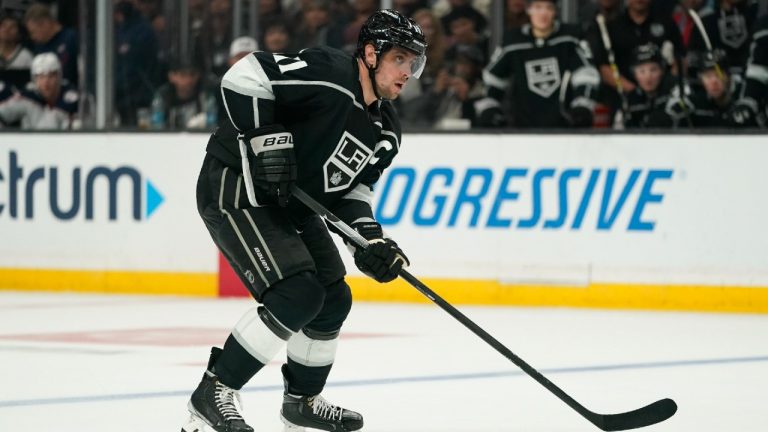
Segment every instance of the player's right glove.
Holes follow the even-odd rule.
[[[291,193],[291,186],[295,183],[297,176],[297,166],[294,151],[293,139],[292,134],[279,125],[269,125],[255,129],[244,134],[243,138],[248,150],[248,159],[250,167],[250,173],[254,186],[259,189],[259,201],[265,201],[269,203],[275,203],[282,207],[286,206]]]
[[[403,267],[410,264],[404,253],[394,241],[388,238],[384,238],[381,225],[374,221],[352,224],[353,228],[369,241],[369,245],[365,249],[359,248],[355,251],[354,257],[356,266],[364,273],[378,282],[383,283],[389,282],[395,279]]]
[[[583,106],[575,106],[570,111],[570,122],[572,127],[577,128],[584,128],[591,127],[593,123],[593,115],[592,110]]]

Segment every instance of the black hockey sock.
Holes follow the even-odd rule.
[[[282,371],[285,382],[286,393],[294,395],[313,396],[321,393],[326,383],[327,379],[333,365],[314,367],[310,367],[297,363],[289,358],[286,364],[282,366]]]
[[[266,365],[259,361],[249,354],[243,346],[230,334],[225,343],[223,351],[213,366],[212,372],[217,375],[222,383],[233,389],[238,390],[242,388],[255,374]]]

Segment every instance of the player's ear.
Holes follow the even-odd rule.
[[[375,49],[373,44],[365,44],[365,61],[366,65],[372,68],[375,68],[377,59]]]

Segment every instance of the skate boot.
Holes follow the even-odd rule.
[[[207,369],[199,385],[192,395],[188,405],[191,415],[188,421],[182,428],[181,432],[254,432],[253,428],[246,424],[239,411],[239,407],[241,406],[239,392],[221,383],[218,378],[212,371],[212,367],[221,350],[217,348],[213,348]]]
[[[359,430],[363,427],[363,418],[359,413],[336,406],[328,402],[321,395],[309,396],[297,396],[285,393],[281,413],[281,419],[285,425],[284,432],[304,432],[306,428],[318,429],[327,431],[348,432]]]

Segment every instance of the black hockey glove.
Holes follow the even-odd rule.
[[[245,134],[243,138],[249,153],[248,157],[251,177],[253,184],[258,190],[259,201],[264,201],[268,203],[274,203],[282,207],[287,205],[291,192],[291,186],[295,183],[297,176],[297,167],[293,145],[293,139],[291,133],[286,131],[280,125],[271,125],[256,129]]]
[[[355,263],[358,268],[365,274],[378,282],[383,283],[389,282],[395,279],[398,275],[403,266],[408,266],[409,262],[404,253],[393,240],[383,237],[383,232],[380,225],[374,221],[363,222],[352,225],[361,235],[369,241],[369,245],[366,249],[357,248],[354,255]]]
[[[738,103],[729,111],[728,116],[732,125],[736,127],[756,127],[757,125],[756,117],[753,111],[748,105]]]
[[[593,126],[593,115],[591,110],[585,107],[581,106],[577,106],[572,108],[569,113],[571,126],[577,128],[585,128]]]

